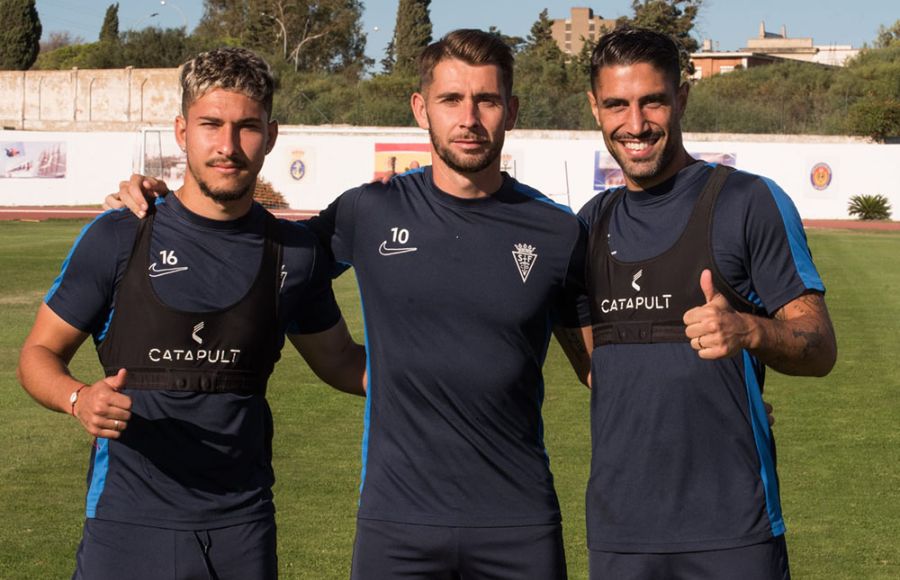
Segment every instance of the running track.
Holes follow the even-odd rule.
[[[101,208],[79,208],[32,206],[16,206],[12,207],[0,207],[0,221],[8,220],[31,221],[43,221],[49,219],[90,219],[102,212]],[[819,228],[892,231],[900,231],[900,221],[864,221],[848,220],[803,220],[804,226],[808,228]],[[272,211],[277,217],[291,219],[303,219],[318,214],[318,210],[295,210],[289,209]]]

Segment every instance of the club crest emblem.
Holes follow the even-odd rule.
[[[524,243],[514,244],[515,249],[512,253],[519,273],[522,279],[523,283],[525,283],[536,261],[538,256],[535,252],[535,247]]]

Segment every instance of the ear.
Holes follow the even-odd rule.
[[[430,127],[426,109],[426,98],[422,93],[416,92],[411,97],[410,104],[415,118],[420,128],[428,130]]]
[[[175,118],[175,137],[177,142],[179,146],[182,151],[186,151],[186,136],[187,120],[182,116],[180,115]]]
[[[508,131],[512,130],[516,125],[519,106],[519,100],[517,96],[513,95],[509,97],[507,105],[507,114],[505,126],[505,130]]]
[[[600,117],[599,105],[595,96],[592,91],[587,91],[587,96],[591,110],[593,116],[598,126],[598,127],[602,127]]]
[[[272,151],[276,142],[278,134],[278,122],[273,120],[267,126],[267,135],[266,156]]]

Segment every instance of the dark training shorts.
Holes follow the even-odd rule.
[[[618,553],[591,550],[589,556],[590,580],[648,580],[652,579],[681,580],[706,580],[717,579],[740,580],[790,580],[786,543],[783,535],[765,542],[738,548],[708,551],[677,553]]]
[[[132,580],[248,580],[268,580],[277,578],[276,533],[274,518],[266,518],[258,521],[221,528],[198,531],[187,531],[156,528],[95,519],[86,519],[82,540],[76,555],[77,566],[72,580],[118,580],[125,578]]]
[[[561,524],[502,527],[457,527],[405,524],[364,519],[358,519],[350,580],[456,580],[465,579],[494,580],[565,580],[567,576]]]

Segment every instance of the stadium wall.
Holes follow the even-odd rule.
[[[156,126],[134,131],[0,131],[0,206],[65,206],[98,204],[106,194],[117,189],[119,181],[135,170],[163,177],[175,188],[185,168],[170,127]],[[685,134],[689,152],[770,177],[791,196],[805,219],[847,219],[848,198],[855,194],[881,194],[888,197],[896,211],[900,211],[900,144],[875,144],[862,139],[809,136],[724,135]],[[295,210],[320,210],[344,190],[369,181],[393,164],[396,171],[403,171],[413,159],[427,164],[427,135],[419,129],[316,126],[283,126],[275,148],[267,159],[262,174]],[[503,156],[504,168],[521,181],[578,210],[600,188],[616,184],[620,178],[598,132],[516,130],[508,134]]]

